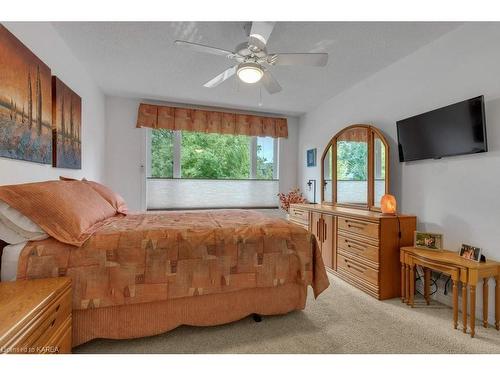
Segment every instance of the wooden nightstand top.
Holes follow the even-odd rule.
[[[22,334],[21,332],[41,315],[47,307],[71,288],[71,283],[70,278],[64,277],[29,280],[24,280],[0,283],[0,347],[7,345],[16,336]]]

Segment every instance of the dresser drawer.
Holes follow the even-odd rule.
[[[358,256],[366,259],[370,261],[378,263],[379,261],[379,247],[372,244],[358,237],[347,234],[348,232],[343,233],[339,232],[337,246],[344,251]]]
[[[373,238],[378,240],[379,236],[379,225],[371,222],[353,219],[342,217],[338,217],[338,228],[345,231],[365,236]]]
[[[70,314],[59,329],[50,340],[48,344],[48,349],[47,353],[52,354],[70,354],[72,347],[72,319]]]
[[[60,329],[71,315],[72,308],[71,293],[71,289],[67,289],[44,310],[35,320],[30,328],[14,346],[20,349],[21,353],[27,351],[33,353],[33,350],[37,350],[37,348],[43,348],[48,346],[51,339]]]
[[[378,271],[355,260],[346,256],[346,254],[339,251],[337,264],[337,268],[355,276],[373,285],[378,285]]]
[[[293,220],[300,222],[307,223],[309,222],[309,211],[304,209],[296,208],[292,206],[289,210],[290,219]]]

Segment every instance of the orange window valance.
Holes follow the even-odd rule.
[[[229,134],[268,137],[279,138],[277,137],[288,138],[287,118],[280,118],[215,111],[155,105],[141,103],[138,111],[137,128],[146,127],[156,129],[160,129],[179,130],[197,132]]]

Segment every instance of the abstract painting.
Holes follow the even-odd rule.
[[[51,84],[51,70],[0,23],[0,157],[4,157],[48,164],[52,164],[52,107]]]
[[[81,113],[82,107],[81,102],[81,98],[67,86],[58,78],[54,76],[52,80],[53,125],[53,166],[60,168],[81,169]]]

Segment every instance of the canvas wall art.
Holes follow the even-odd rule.
[[[52,164],[52,107],[51,84],[51,70],[11,33],[0,23],[0,157],[4,157],[29,161],[48,164]]]
[[[61,168],[81,169],[81,113],[82,107],[81,98],[67,86],[58,78],[54,76],[52,79],[53,111],[53,166]]]

